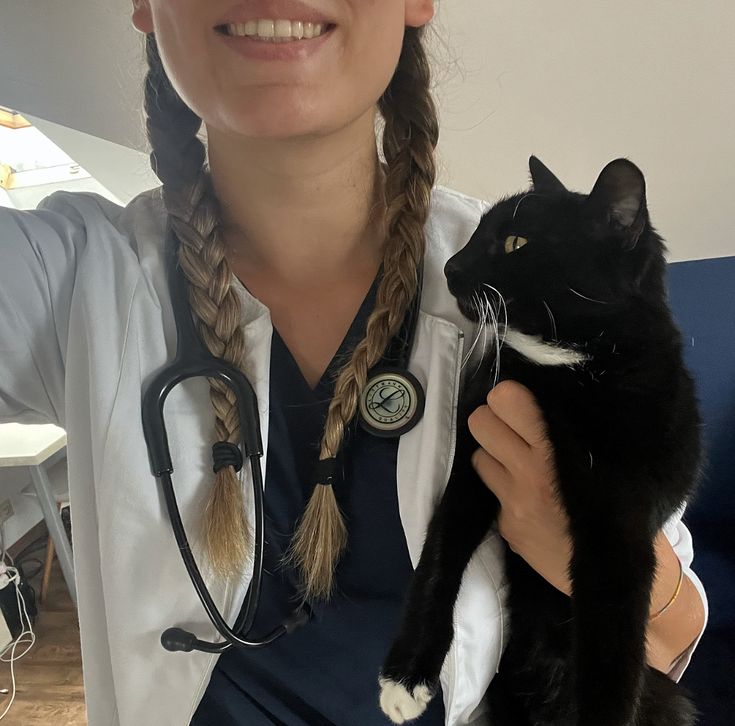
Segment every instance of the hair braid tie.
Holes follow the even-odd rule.
[[[225,441],[215,442],[212,448],[213,454],[213,470],[215,474],[224,467],[231,466],[235,472],[239,472],[242,468],[243,462],[243,457],[240,447],[235,444]]]

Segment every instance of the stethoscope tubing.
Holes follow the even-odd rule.
[[[303,623],[309,614],[308,608],[300,607],[282,624],[260,639],[250,639],[248,635],[255,620],[261,589],[264,553],[263,549],[264,513],[263,480],[260,462],[263,452],[256,395],[246,376],[226,361],[216,358],[205,348],[196,332],[187,304],[186,283],[176,264],[176,240],[168,221],[168,243],[169,281],[177,333],[177,350],[174,360],[155,376],[146,389],[142,401],[143,426],[152,472],[159,482],[163,493],[169,520],[184,564],[207,615],[225,641],[216,643],[202,640],[180,628],[169,628],[161,635],[161,644],[168,650],[221,652],[234,645],[251,648],[263,647]],[[164,416],[164,405],[167,397],[177,385],[188,379],[198,377],[217,378],[235,393],[238,409],[241,437],[240,448],[251,467],[255,516],[255,538],[253,556],[253,572],[239,616],[231,629],[214,603],[194,558],[180,514],[172,479],[173,468]]]
[[[260,495],[256,494],[255,511],[256,526],[253,575],[246,596],[246,606],[241,609],[240,616],[231,630],[217,608],[204,582],[190,548],[178,507],[170,474],[164,473],[160,478],[168,514],[182,558],[196,590],[211,622],[227,641],[218,643],[208,642],[194,637],[179,628],[170,628],[162,634],[161,641],[165,648],[174,640],[179,644],[188,647],[174,649],[188,651],[194,649],[213,653],[222,652],[233,645],[255,648],[270,644],[288,630],[286,626],[280,625],[261,639],[252,640],[237,634],[242,633],[248,634],[252,627],[260,595],[263,558],[262,533],[264,525],[262,494],[262,481],[259,475],[260,467],[256,457],[252,457],[250,461],[254,480],[254,488],[260,489]]]
[[[263,647],[307,622],[311,616],[311,607],[305,600],[277,627],[258,640],[249,637],[257,612],[261,591],[264,556],[264,507],[263,478],[260,461],[263,454],[257,399],[254,390],[244,373],[227,362],[214,356],[207,350],[196,332],[189,307],[186,280],[177,267],[177,241],[169,219],[167,227],[167,255],[170,291],[177,335],[177,348],[174,360],[156,375],[144,391],[142,403],[143,428],[152,472],[161,486],[168,516],[183,562],[201,602],[210,620],[224,640],[220,642],[205,641],[180,628],[170,627],[161,634],[161,643],[166,650],[187,652],[195,650],[219,654],[233,646],[251,648]],[[245,596],[244,605],[231,629],[214,602],[194,558],[181,517],[171,476],[174,470],[171,458],[163,412],[165,400],[175,386],[188,379],[197,377],[217,378],[230,388],[236,396],[241,432],[240,451],[250,464],[254,502],[255,528],[252,577]],[[415,332],[422,279],[421,269],[419,275],[419,291],[404,323],[402,334],[392,340],[387,354],[406,370]]]

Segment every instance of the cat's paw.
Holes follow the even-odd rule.
[[[434,693],[426,684],[419,684],[413,688],[411,692],[402,684],[381,676],[379,680],[380,690],[380,705],[383,712],[390,718],[393,723],[402,724],[407,721],[417,718],[424,712]]]

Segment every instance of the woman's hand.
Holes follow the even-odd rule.
[[[560,591],[570,596],[571,588],[568,571],[572,548],[568,532],[568,518],[556,495],[556,472],[552,446],[548,438],[544,418],[533,394],[523,385],[514,381],[502,381],[489,392],[486,405],[479,406],[468,418],[469,431],[482,447],[473,452],[471,462],[478,475],[499,500],[501,505],[497,529],[513,551],[520,555],[535,570]]]
[[[556,473],[552,446],[548,438],[545,420],[533,394],[524,386],[514,381],[503,381],[488,394],[487,404],[479,407],[469,416],[468,423],[471,433],[481,446],[472,456],[472,465],[485,484],[499,499],[501,505],[497,529],[513,551],[522,556],[529,565],[560,591],[570,596],[571,586],[568,571],[572,548],[568,530],[568,518],[555,493]],[[662,616],[648,622],[646,639],[648,664],[667,674],[679,656],[689,648],[704,627],[705,615],[703,602],[691,580],[685,576],[679,596]],[[661,530],[656,539],[656,574],[651,599],[651,613],[657,613],[671,600],[679,575],[679,560],[665,533]]]

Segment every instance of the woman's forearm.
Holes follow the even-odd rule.
[[[673,603],[659,616],[649,621],[647,632],[647,662],[654,668],[667,674],[681,655],[692,643],[702,630],[704,623],[704,604],[692,581],[684,575],[680,591]],[[679,580],[679,563],[677,555],[664,533],[660,532],[656,540],[657,573],[652,594],[650,612],[651,616],[661,611],[670,601]]]

